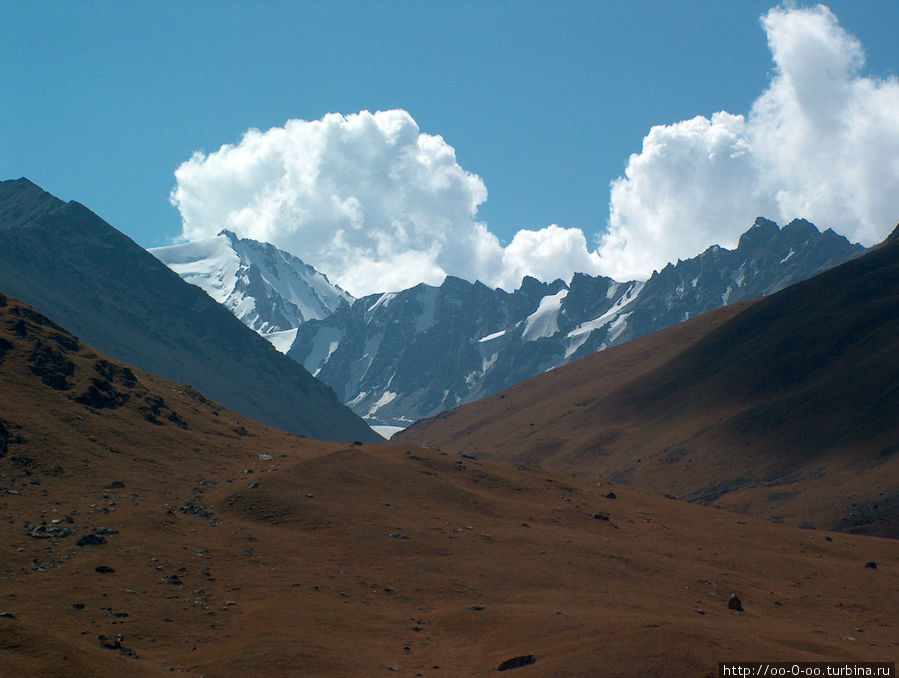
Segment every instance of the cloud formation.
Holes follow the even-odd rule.
[[[693,256],[713,243],[731,247],[756,216],[763,215],[783,222],[801,216],[869,245],[884,237],[897,218],[895,198],[899,190],[899,82],[861,76],[865,55],[858,41],[842,29],[829,9],[822,6],[809,9],[773,9],[761,18],[776,69],[773,78],[747,115],[720,112],[650,129],[641,151],[630,156],[624,176],[611,182],[608,228],[592,245],[581,229],[551,225],[539,230],[520,230],[506,247],[476,215],[488,195],[482,179],[458,165],[453,148],[441,137],[421,132],[410,114],[401,110],[328,116],[316,121],[289,120],[283,127],[248,131],[239,142],[209,154],[196,153],[176,170],[171,202],[181,211],[184,239],[197,240],[227,228],[244,237],[270,242],[315,266],[354,295],[401,289],[423,281],[437,285],[449,274],[511,290],[527,274],[547,281],[579,272],[602,273],[620,280],[644,277],[672,260]]]
[[[785,222],[801,216],[870,246],[884,237],[898,218],[896,198],[899,182],[899,81],[863,77],[864,53],[858,40],[844,31],[829,8],[819,6],[807,9],[773,9],[761,18],[775,65],[774,77],[746,116],[724,112],[653,128],[645,138],[641,152],[630,157],[624,176],[612,182],[608,233],[600,241],[598,251],[605,272],[621,279],[641,275],[670,261],[694,255],[712,243],[733,248],[742,232],[757,215]]]

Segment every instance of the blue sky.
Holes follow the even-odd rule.
[[[198,150],[210,155],[223,144],[237,144],[246,130],[283,126],[288,119],[319,120],[326,114],[403,109],[426,135],[440,135],[454,150],[459,167],[481,178],[489,196],[477,206],[476,218],[505,246],[523,229],[541,230],[551,224],[582,230],[591,249],[610,223],[610,182],[623,175],[631,153],[639,153],[650,128],[726,111],[745,116],[772,79],[774,64],[760,19],[773,2],[329,2],[13,2],[0,3],[0,179],[27,177],[63,199],[82,202],[145,247],[166,245],[182,234],[181,214],[169,201],[175,170]],[[895,30],[899,23],[899,2],[828,2],[842,28],[861,42],[867,61],[860,74],[883,80],[899,67]]]

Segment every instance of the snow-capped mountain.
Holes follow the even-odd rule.
[[[282,353],[287,351],[295,338],[297,327],[309,320],[326,318],[343,304],[353,303],[354,298],[339,287],[329,282],[326,276],[296,257],[269,244],[242,238],[224,229],[216,236],[190,243],[150,249],[151,253],[188,282],[198,286],[233,312],[236,317],[268,340]]]
[[[576,274],[568,285],[561,279],[549,284],[527,277],[513,294],[449,276],[439,288],[423,284],[401,292],[368,296],[341,306],[327,318],[307,321],[300,328],[288,354],[327,384],[358,414],[374,425],[404,427],[416,420],[495,393],[532,376],[575,359],[664,328],[717,307],[769,294],[861,254],[865,249],[828,229],[822,233],[806,220],[795,220],[781,229],[773,222],[760,217],[741,238],[735,251],[713,246],[698,256],[654,272],[648,281],[617,282],[609,278]]]

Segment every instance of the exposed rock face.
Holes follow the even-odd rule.
[[[865,249],[828,230],[822,233],[806,220],[796,220],[780,229],[773,221],[758,218],[733,251],[714,246],[698,256],[657,271],[646,281],[617,282],[609,278],[576,274],[567,286],[561,279],[548,284],[527,277],[513,294],[449,276],[439,288],[423,284],[398,293],[372,295],[341,307],[328,317],[301,325],[289,354],[335,390],[340,398],[371,424],[406,426],[413,421],[492,394],[562,364],[651,333],[713,309],[774,292],[861,254]]]

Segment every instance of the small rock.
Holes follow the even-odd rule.
[[[95,572],[102,574],[108,574],[115,573],[115,569],[110,566],[102,565],[95,568]]]
[[[732,594],[729,600],[728,605],[728,609],[735,610],[743,613],[744,609],[740,600],[735,594]]]
[[[615,493],[613,492],[609,492],[606,496],[606,498],[611,499],[616,499],[617,497]]]
[[[486,608],[482,605],[478,604],[473,604],[466,607],[466,610],[473,611],[481,611],[485,609]]]
[[[273,455],[272,455],[268,453],[262,453],[258,455],[258,457],[261,461],[271,461],[274,459]]]
[[[599,520],[605,521],[609,521],[610,519],[609,515],[602,513],[596,513],[598,514],[594,514],[594,519]]]
[[[407,535],[406,535],[400,531],[396,531],[388,533],[388,536],[393,538],[400,539],[409,539],[411,538]]]
[[[86,607],[84,603],[73,603],[72,608],[78,610],[82,610]]]
[[[80,538],[76,543],[77,546],[89,546],[106,544],[107,542],[105,537],[94,534],[89,534]]]
[[[125,485],[124,481],[114,481],[108,485],[106,489],[120,489],[125,487]]]
[[[870,561],[866,563],[865,567],[871,569],[877,569],[877,563],[873,561]]]
[[[7,611],[3,611],[5,612],[0,613],[0,618],[13,619],[18,619],[13,614]]]
[[[534,664],[537,658],[533,655],[525,655],[516,657],[506,660],[499,665],[496,670],[499,671],[505,671],[515,669]]]

